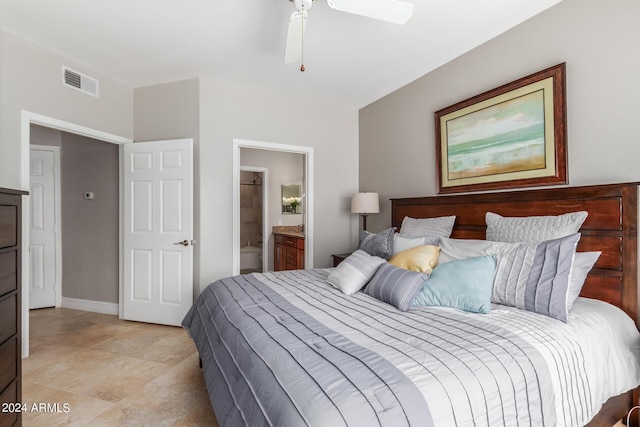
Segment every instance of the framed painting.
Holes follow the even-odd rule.
[[[435,113],[437,180],[438,194],[561,184],[567,184],[566,97],[565,62],[447,107]]]

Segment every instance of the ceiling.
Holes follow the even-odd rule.
[[[309,11],[304,54],[306,72],[300,72],[300,63],[284,64],[284,50],[289,16],[295,9],[289,0],[45,0],[0,0],[0,27],[32,42],[59,53],[132,87],[138,87],[190,78],[211,76],[227,81],[239,81],[297,95],[360,108],[399,88],[555,4],[561,0],[403,0],[415,4],[414,15],[406,25],[400,26],[329,9],[325,0],[317,0]]]

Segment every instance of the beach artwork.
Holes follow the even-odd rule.
[[[436,185],[438,194],[448,193],[515,188],[529,186],[568,184],[567,174],[566,103],[565,64],[562,63],[461,101],[435,112]]]
[[[449,181],[541,169],[546,169],[546,160],[544,90],[539,90],[534,92],[487,107],[450,120],[446,121],[447,147],[447,173]]]

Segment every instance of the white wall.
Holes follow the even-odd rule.
[[[25,110],[130,139],[133,133],[133,90],[126,86],[80,64],[32,44],[5,31],[0,31],[0,186],[24,189],[20,180],[22,159],[21,146],[21,110]],[[61,85],[61,70],[62,64],[98,79],[100,83],[100,98],[96,98]]]
[[[638,19],[640,15],[640,3],[636,0],[617,0],[609,2],[598,0],[564,0],[555,6],[391,94],[360,110],[360,188],[380,192],[382,213],[368,217],[373,229],[389,226],[391,218],[389,197],[428,196],[436,193],[434,112],[464,99],[562,62],[567,62],[568,166],[570,185],[640,181],[640,146],[637,128],[640,93],[640,67]]]
[[[234,138],[282,144],[313,147],[315,160],[314,193],[315,212],[314,263],[315,267],[332,266],[331,254],[353,250],[357,242],[357,219],[349,213],[349,199],[358,187],[358,141],[357,110],[339,105],[315,102],[300,98],[284,96],[274,91],[222,81],[212,78],[202,78],[200,83],[200,158],[201,206],[200,210],[201,248],[200,290],[211,281],[232,274],[232,151]]]

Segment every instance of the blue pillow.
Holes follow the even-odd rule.
[[[442,306],[455,308],[469,312],[488,313],[491,308],[491,297],[496,266],[496,258],[493,254],[440,264],[435,268],[412,302],[412,306]]]
[[[406,311],[417,293],[429,277],[426,273],[411,271],[400,268],[388,263],[384,263],[378,269],[364,290],[365,293],[382,301],[393,305],[401,311]]]

